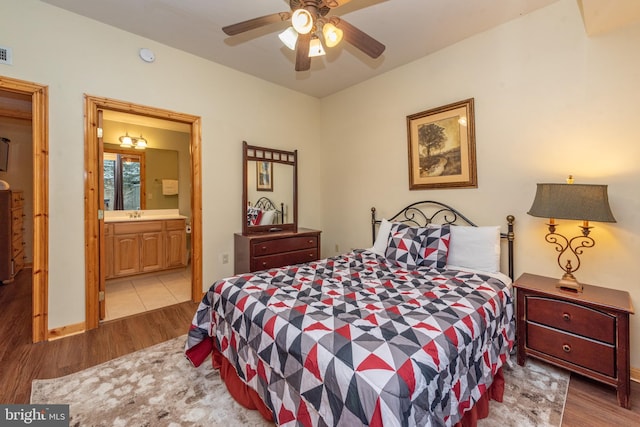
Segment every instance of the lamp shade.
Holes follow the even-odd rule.
[[[607,189],[607,185],[579,184],[569,184],[539,183],[533,203],[527,214],[537,217],[604,222],[616,222],[609,205]]]
[[[297,31],[292,27],[288,27],[286,30],[279,34],[279,37],[283,44],[291,50],[295,50],[298,37]]]
[[[325,52],[321,42],[319,38],[314,36],[310,41],[310,44],[308,56],[310,57],[314,57],[321,56],[325,55]]]
[[[324,24],[322,32],[324,37],[325,43],[327,47],[334,47],[339,44],[343,37],[343,31],[339,29],[333,24],[328,22],[329,23]]]
[[[295,30],[300,34],[308,34],[312,30],[314,23],[313,17],[310,12],[305,9],[298,9],[293,12],[291,19],[292,25]]]

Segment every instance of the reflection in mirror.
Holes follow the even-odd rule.
[[[145,180],[144,176],[145,166],[145,157],[143,153],[135,153],[131,154],[118,150],[109,150],[105,148],[103,158],[104,210],[145,210],[145,199],[140,194],[144,194]]]
[[[270,162],[273,168],[268,168],[273,171],[266,179],[270,184],[272,191],[265,191],[261,190],[259,170],[258,165],[266,162],[248,161],[247,180],[247,189],[248,196],[247,205],[261,209],[263,213],[271,210],[276,211],[271,215],[262,215],[260,222],[252,225],[262,225],[291,223],[292,219],[290,214],[290,210],[293,205],[293,168],[289,165]],[[269,222],[269,218],[272,218],[272,222]]]
[[[183,128],[183,124],[136,115],[111,111],[104,111],[103,134],[103,141],[105,210],[114,210],[114,193],[119,187],[114,185],[115,154],[122,155],[124,179],[132,172],[127,170],[128,166],[137,166],[135,158],[139,155],[139,177],[132,179],[128,189],[123,187],[123,210],[147,210],[178,209],[180,214],[190,218],[191,212],[190,130]],[[136,139],[142,135],[147,142],[146,149],[122,148],[120,137],[127,134]]]
[[[147,149],[142,152],[114,148],[112,144],[104,144],[103,167],[104,202],[105,210],[179,209],[178,190],[173,191],[168,188],[168,181],[177,181],[179,175],[178,152],[174,150],[152,149]]]
[[[243,234],[268,231],[297,231],[297,151],[285,151],[249,145],[243,142],[243,217]]]

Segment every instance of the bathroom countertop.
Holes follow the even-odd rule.
[[[178,209],[158,209],[160,210],[122,211],[104,211],[104,219],[105,223],[124,222],[155,221],[153,220],[157,220],[186,219],[187,217],[179,213]],[[132,216],[138,213],[139,211],[139,216]]]

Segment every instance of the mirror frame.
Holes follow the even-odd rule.
[[[298,214],[297,207],[298,203],[297,192],[297,150],[291,151],[287,151],[250,145],[245,141],[243,141],[243,186],[242,209],[242,233],[245,235],[268,232],[283,231],[297,232]],[[293,222],[282,224],[258,225],[249,227],[247,223],[248,189],[248,161],[266,161],[293,166],[293,204],[292,208],[293,216]]]

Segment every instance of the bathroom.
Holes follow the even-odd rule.
[[[190,244],[190,220],[191,216],[189,126],[175,122],[108,110],[103,110],[103,189],[105,248],[103,254],[106,270],[104,285],[105,311],[100,320],[107,321],[191,299]]]

